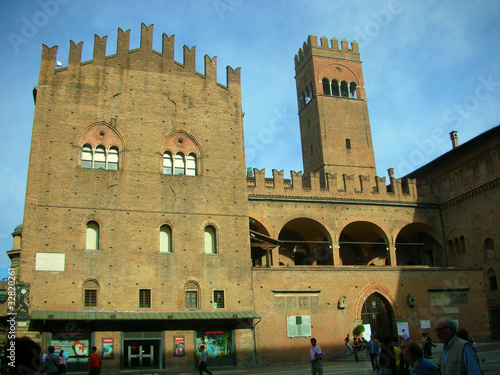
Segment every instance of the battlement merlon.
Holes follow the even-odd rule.
[[[330,45],[327,38],[323,35],[320,39],[320,46],[318,43],[318,38],[314,35],[310,35],[307,42],[304,42],[303,46],[295,57],[295,65],[296,71],[300,70],[302,63],[308,60],[312,55],[319,56],[360,61],[359,44],[355,41],[351,41],[351,48],[349,48],[349,43],[345,39],[340,42],[340,49],[338,40],[332,37]]]
[[[83,42],[76,43],[70,40],[70,49],[67,67],[56,67],[57,46],[51,47],[43,45],[38,86],[42,86],[50,84],[54,74],[63,74],[68,71],[74,74],[85,66],[99,66],[103,69],[110,67],[117,69],[128,69],[143,70],[161,73],[172,71],[192,73],[205,78],[209,81],[217,82],[217,58],[205,56],[205,70],[204,75],[195,71],[195,47],[184,46],[183,53],[183,64],[174,61],[174,43],[175,35],[170,36],[162,34],[162,53],[153,50],[153,25],[147,26],[141,23],[141,31],[140,48],[130,49],[130,30],[123,31],[120,27],[118,31],[116,55],[105,56],[106,50],[107,36],[101,37],[94,35],[94,44],[92,61],[81,62]],[[228,66],[226,87],[230,89],[240,90],[241,79],[240,74],[240,68],[234,69]]]

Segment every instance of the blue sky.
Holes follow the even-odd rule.
[[[197,70],[203,73],[203,55],[217,56],[219,82],[225,84],[225,66],[241,67],[247,166],[262,169],[270,176],[272,169],[283,170],[288,177],[291,170],[301,171],[302,167],[294,75],[294,56],[310,34],[359,42],[378,174],[385,177],[388,168],[393,167],[398,178],[449,150],[451,146],[448,133],[456,129],[461,144],[499,123],[500,75],[500,1],[384,1],[232,0],[98,1],[57,0],[23,1],[3,0],[0,5],[0,124],[2,132],[0,145],[0,277],[6,276],[9,260],[5,253],[12,248],[12,231],[23,219],[24,199],[34,107],[31,91],[37,84],[42,45],[59,46],[57,59],[67,65],[69,41],[83,42],[83,61],[92,59],[94,34],[108,36],[107,55],[114,54],[116,50],[117,29],[131,30],[130,49],[139,47],[141,23],[154,24],[154,49],[161,51],[162,34],[175,35],[175,60],[182,62],[182,45],[196,46]]]

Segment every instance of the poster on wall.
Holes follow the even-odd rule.
[[[185,355],[185,340],[183,336],[174,336],[174,357],[186,356]]]
[[[112,338],[103,338],[103,351],[102,358],[105,359],[110,359],[114,358],[114,339]]]
[[[409,326],[408,322],[397,322],[397,327],[398,335],[403,337],[405,340],[409,338]]]

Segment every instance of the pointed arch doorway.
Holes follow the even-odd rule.
[[[370,324],[371,328],[371,332],[376,338],[380,339],[387,335],[394,336],[394,314],[390,303],[385,297],[378,293],[372,293],[366,300],[362,308],[361,316],[363,324]]]

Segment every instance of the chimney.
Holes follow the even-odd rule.
[[[457,131],[453,131],[448,134],[450,134],[450,138],[452,142],[452,149],[454,149],[459,146],[458,137],[458,133]]]

